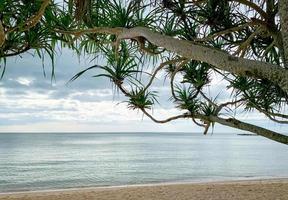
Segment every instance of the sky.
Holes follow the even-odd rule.
[[[46,77],[43,76],[42,63],[41,59],[30,54],[26,54],[21,57],[7,59],[6,73],[4,77],[0,82],[0,132],[188,132],[201,134],[203,130],[195,125],[189,120],[184,119],[164,124],[157,124],[153,122],[138,111],[128,109],[124,96],[116,93],[108,79],[91,77],[99,72],[93,71],[88,73],[71,83],[67,83],[76,73],[96,63],[101,64],[102,60],[95,60],[91,63],[91,58],[83,57],[79,58],[74,54],[65,48],[60,55],[59,51],[55,59],[56,75],[56,80],[51,83],[51,64],[48,56],[45,61]],[[171,104],[168,85],[159,80],[153,87],[158,93],[160,104],[153,109],[153,113],[159,120],[180,113],[175,107]],[[255,113],[241,114],[240,119],[246,121],[272,129],[280,132],[284,132],[287,126],[276,124],[267,120],[262,116]],[[220,125],[216,125],[213,133],[233,133],[240,132],[235,129],[224,127]],[[216,77],[212,82],[210,91],[212,94],[215,87],[222,87],[223,93],[228,93],[232,91],[225,91],[225,87],[220,79]]]

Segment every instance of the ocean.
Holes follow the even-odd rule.
[[[109,186],[175,182],[199,182],[214,181],[288,177],[288,146],[257,136],[240,136],[236,134],[222,134],[206,135],[191,133],[40,133],[0,133],[0,192],[60,189],[79,187]]]

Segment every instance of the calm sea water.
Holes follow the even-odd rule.
[[[71,134],[64,133],[34,134],[2,134],[0,136],[0,192],[30,190],[55,189],[75,187],[84,187],[97,186],[152,183],[162,182],[189,181],[230,180],[258,178],[267,178],[288,177],[288,146],[283,145],[257,136],[244,136],[216,134],[212,136],[204,136],[200,134],[178,133],[85,133]]]

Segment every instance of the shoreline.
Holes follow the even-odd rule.
[[[288,182],[288,177],[249,177],[245,178],[241,177],[238,179],[219,179],[187,180],[181,180],[162,182],[157,182],[134,184],[125,184],[113,185],[85,186],[73,187],[53,188],[49,189],[23,190],[15,190],[0,192],[0,198],[2,194],[3,195],[23,194],[28,193],[32,193],[53,192],[58,192],[86,190],[109,189],[119,188],[148,187],[159,186],[180,185],[187,185],[194,184],[198,185],[215,184],[229,184],[247,182],[257,182],[261,181],[274,182]]]
[[[117,200],[124,199],[139,199],[143,200],[154,199],[169,199],[168,196],[172,199],[195,199],[208,199],[212,197],[215,199],[253,199],[261,198],[266,199],[288,199],[288,178],[270,178],[268,179],[238,180],[195,182],[179,182],[159,183],[130,185],[108,186],[73,188],[49,190],[36,190],[32,191],[10,192],[0,193],[0,200],[12,199],[43,200],[53,199],[62,200],[99,199],[104,200],[113,199]]]

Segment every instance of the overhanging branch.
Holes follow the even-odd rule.
[[[69,31],[61,30],[54,30],[57,32],[64,34],[71,34],[78,36],[85,34],[93,33],[106,34],[112,34],[117,36],[117,41],[124,39],[133,39],[143,37],[155,46],[162,47],[181,56],[185,58],[204,62],[214,66],[215,68],[232,73],[237,75],[250,77],[260,79],[267,79],[275,84],[280,86],[282,90],[288,93],[288,70],[276,65],[265,62],[236,57],[229,54],[223,51],[213,48],[197,44],[190,41],[182,40],[178,39],[155,32],[147,28],[143,27],[137,27],[129,29],[125,28],[118,27],[114,28],[104,27],[96,27],[96,28],[84,30],[73,30]]]
[[[143,113],[147,116],[153,121],[157,123],[166,123],[174,120],[186,118],[190,118],[199,119],[206,122],[215,122],[223,125],[242,130],[248,131],[267,138],[287,145],[288,143],[288,136],[270,130],[251,124],[232,118],[225,119],[217,116],[207,116],[200,114],[193,114],[185,113],[181,115],[177,115],[163,120],[159,120],[155,118],[151,115],[144,109],[141,109]],[[206,128],[204,132],[207,132]]]
[[[218,123],[223,125],[235,128],[242,130],[248,131],[262,136],[267,138],[287,145],[288,143],[288,136],[286,135],[281,134],[264,128],[238,120],[233,118],[225,119],[215,116],[211,116],[207,118],[210,119],[210,120]]]
[[[181,40],[152,31],[147,28],[143,27],[134,27],[136,28],[126,29],[117,37],[120,39],[131,39],[137,37],[143,37],[153,44],[157,46],[162,47],[168,50],[176,53],[186,58],[195,60],[205,62],[214,66],[219,69],[238,75],[269,80],[275,84],[279,85],[283,90],[288,93],[288,70],[284,69],[279,66],[264,62],[242,58],[235,57],[223,51],[193,43],[185,40]]]

